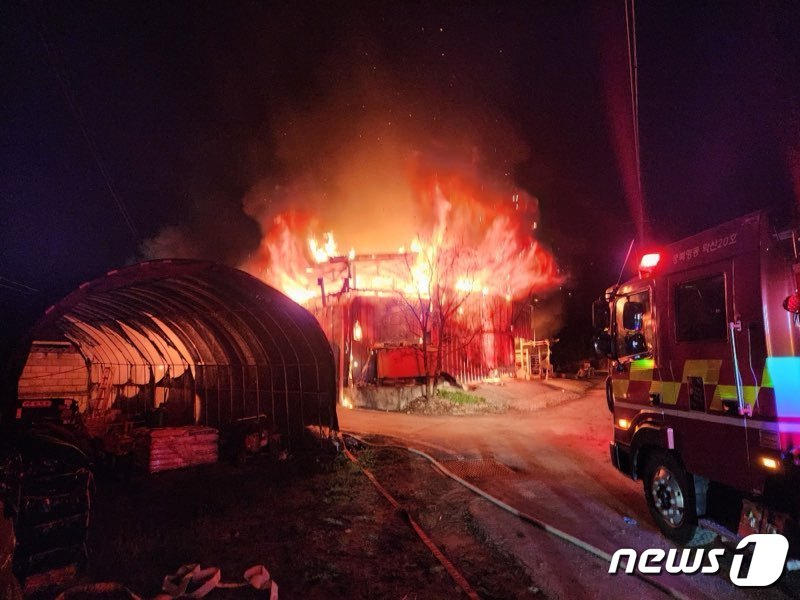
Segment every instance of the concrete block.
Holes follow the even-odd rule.
[[[353,388],[348,392],[352,394],[355,406],[388,411],[403,411],[412,400],[423,394],[423,386],[417,385],[395,386],[386,386],[366,385]]]

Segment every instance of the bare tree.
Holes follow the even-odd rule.
[[[400,295],[408,309],[409,319],[420,335],[425,382],[425,398],[431,398],[436,388],[442,369],[443,348],[446,340],[451,339],[452,329],[456,322],[458,313],[472,293],[476,284],[473,279],[477,268],[477,256],[465,243],[445,244],[441,235],[416,252],[404,254],[405,262],[413,289],[400,291]],[[430,349],[435,349],[435,365],[431,364]],[[469,339],[473,339],[476,332],[473,331]]]
[[[424,396],[430,398],[433,392],[433,388],[428,350],[431,339],[431,326],[433,307],[432,293],[433,283],[433,277],[428,277],[426,271],[433,261],[428,261],[426,257],[421,257],[419,253],[405,253],[404,259],[412,289],[398,290],[399,295],[407,308],[407,323],[416,329],[420,337],[425,381]]]

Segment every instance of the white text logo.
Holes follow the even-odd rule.
[[[781,534],[753,534],[744,538],[737,546],[737,550],[732,559],[730,578],[735,585],[742,587],[766,587],[778,580],[784,570],[789,548],[788,540]],[[703,549],[671,549],[667,552],[662,549],[647,549],[640,553],[633,549],[621,549],[614,552],[608,573],[616,574],[625,558],[624,572],[630,574],[636,570],[640,573],[655,575],[662,573],[662,567],[668,573],[676,574],[717,573],[720,568],[719,560],[725,553],[725,549],[715,548],[707,552]],[[749,568],[742,574],[744,555],[740,550],[753,546]]]

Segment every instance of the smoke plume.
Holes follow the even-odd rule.
[[[442,189],[453,208],[450,217],[462,224],[466,243],[484,244],[502,228],[522,238],[520,247],[528,248],[532,240],[530,226],[538,215],[538,201],[515,188],[512,177],[514,166],[527,158],[528,150],[502,112],[479,98],[469,80],[439,80],[422,68],[416,69],[387,60],[368,35],[348,35],[349,44],[329,56],[318,68],[312,89],[270,108],[269,140],[252,140],[252,144],[271,147],[273,156],[253,178],[239,208],[261,231],[261,244],[236,252],[221,252],[219,235],[212,248],[199,232],[219,226],[169,226],[141,246],[144,257],[227,257],[245,255],[236,265],[262,277],[279,248],[283,257],[306,253],[303,239],[332,231],[343,254],[354,247],[358,253],[393,252],[416,236],[426,236],[441,219],[432,189]],[[236,235],[231,235],[230,245],[241,244]]]

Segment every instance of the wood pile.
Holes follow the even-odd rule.
[[[147,430],[136,445],[136,454],[137,462],[147,468],[150,473],[182,468],[202,464],[218,462],[218,431],[212,428],[192,425],[193,426],[159,428]]]

